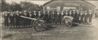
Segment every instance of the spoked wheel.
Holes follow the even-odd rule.
[[[45,29],[47,26],[43,20],[39,21],[41,20],[38,20],[34,22],[34,30],[38,32],[43,31],[45,31]]]
[[[73,17],[68,16],[64,16],[63,20],[66,26],[68,27],[72,27],[72,25]]]
[[[68,27],[72,27],[72,22],[69,22],[64,24]]]

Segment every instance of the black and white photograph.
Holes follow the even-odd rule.
[[[0,0],[0,40],[98,40],[98,0]]]

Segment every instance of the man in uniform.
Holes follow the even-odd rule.
[[[17,11],[15,12],[16,16],[15,14],[16,22],[16,26],[20,26],[21,24],[20,20],[22,19],[19,17],[19,11]]]
[[[85,15],[86,14],[82,13],[81,18],[82,23],[86,23],[84,21]]]
[[[61,16],[60,12],[57,12],[56,17],[57,22],[56,20],[57,24],[60,24],[61,22]]]
[[[7,12],[3,12],[4,14],[4,25],[7,26],[8,26],[9,22],[8,24],[8,20],[9,14]]]
[[[10,14],[10,18],[9,16],[11,22],[11,26],[15,25],[14,24],[14,16],[12,11]]]

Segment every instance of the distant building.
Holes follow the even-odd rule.
[[[76,9],[76,10],[79,10],[78,14],[76,13],[74,15],[80,15],[80,16],[75,16],[75,17],[73,16],[75,20],[76,19],[76,20],[79,20],[82,21],[83,23],[90,23],[94,17],[93,17],[94,16],[95,5],[92,4],[84,0],[52,0],[52,1],[46,3],[46,4],[43,5],[44,8],[47,10],[55,10],[56,9],[56,10],[60,10],[61,12],[64,9],[64,10],[67,10],[66,12],[68,12],[70,9]],[[73,15],[72,11],[71,13],[68,13],[69,15]],[[80,14],[79,12],[81,12]],[[78,19],[76,17],[78,17]],[[67,14],[67,13],[64,13]],[[82,16],[82,15],[84,15]],[[68,16],[68,15],[67,15]],[[93,16],[92,16],[93,15]],[[81,17],[80,16],[81,16]]]
[[[45,7],[55,8],[56,7],[60,7],[61,9],[65,7],[68,8],[74,8],[78,9],[89,10],[87,9],[91,10],[95,8],[96,7],[92,4],[84,0],[53,0],[51,1],[50,1],[43,5]]]

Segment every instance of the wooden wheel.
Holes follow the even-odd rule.
[[[65,24],[67,27],[71,27],[72,25],[73,17],[68,16],[64,16],[63,20]]]
[[[34,30],[38,32],[43,31],[46,29],[44,28],[48,26],[42,21],[38,20],[34,22]]]

